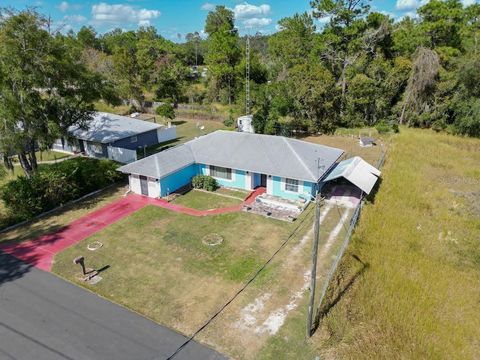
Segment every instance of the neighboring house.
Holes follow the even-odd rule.
[[[226,131],[220,130],[201,137],[119,168],[121,172],[129,174],[130,190],[136,193],[152,197],[163,197],[190,183],[193,176],[201,174],[209,175],[215,178],[220,186],[249,190],[265,186],[267,194],[290,200],[310,200],[322,184],[322,180],[335,164],[342,154],[343,150],[284,137]]]
[[[237,127],[239,132],[242,132],[255,133],[254,128],[252,123],[253,121],[253,116],[251,115],[244,115],[246,116],[242,116],[237,119]]]
[[[136,151],[145,147],[157,144],[161,142],[168,141],[176,138],[176,127],[166,127],[162,125],[129,117],[107,113],[97,112],[89,124],[87,129],[83,129],[74,126],[69,129],[69,133],[74,140],[69,142],[65,139],[60,139],[54,144],[53,149],[62,151],[73,152],[81,152],[91,157],[100,158],[109,158],[124,163],[128,163],[136,160]]]

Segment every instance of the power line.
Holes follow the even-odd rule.
[[[204,329],[229,305],[251,284],[275,257],[287,244],[294,236],[309,216],[313,210],[309,210],[309,211],[292,231],[286,239],[269,258],[254,274],[224,305],[218,310],[198,329],[165,360],[171,360],[186,346]]]

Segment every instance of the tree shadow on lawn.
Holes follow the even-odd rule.
[[[176,121],[172,121],[171,123],[176,126],[185,124],[186,123],[188,122],[184,120],[178,120]]]
[[[32,254],[28,259],[29,263],[24,262],[18,259],[13,256],[3,252],[0,249],[0,286],[3,284],[20,278],[30,271],[33,266],[32,263],[38,260],[38,255]]]
[[[124,185],[119,185],[107,189],[103,192],[91,198],[86,199],[78,203],[68,205],[49,214],[47,216],[34,219],[30,222],[15,229],[10,230],[1,235],[10,234],[6,240],[0,240],[0,246],[5,243],[19,243],[25,241],[32,240],[45,235],[55,233],[68,227],[70,225],[60,224],[52,220],[57,216],[61,216],[69,211],[86,210],[85,214],[78,216],[81,217],[87,214],[92,210],[100,203],[111,196]],[[78,217],[72,217],[71,222],[75,221]]]
[[[316,331],[320,325],[321,321],[330,311],[343,297],[361,275],[369,268],[369,264],[364,262],[356,255],[352,253],[351,257],[362,265],[353,274],[344,279],[341,273],[337,268],[336,275],[327,288],[327,294],[324,299],[323,304],[318,304],[320,305],[315,316],[312,332]]]

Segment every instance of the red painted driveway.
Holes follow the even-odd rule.
[[[129,215],[143,207],[147,204],[141,197],[138,198],[129,196],[113,202],[100,209],[86,215],[53,233],[41,236],[35,239],[26,241],[19,243],[0,243],[0,250],[1,250],[41,269],[47,271],[51,270],[54,255],[68,247],[82,240],[124,217]]]
[[[136,211],[149,204],[157,206],[173,211],[182,213],[193,216],[206,216],[241,211],[243,204],[229,207],[209,210],[197,210],[173,204],[161,199],[155,199],[133,194],[111,203],[100,209],[86,215],[53,233],[41,236],[35,239],[17,243],[12,242],[0,243],[0,250],[13,256],[40,269],[47,271],[51,271],[54,256],[66,248],[75,244]],[[265,188],[259,188],[254,191],[245,199],[244,204],[251,204],[257,196],[265,192]]]

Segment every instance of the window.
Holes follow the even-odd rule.
[[[132,143],[136,143],[138,139],[137,140],[137,136],[133,136],[130,138],[130,142]]]
[[[294,192],[298,192],[298,180],[290,179],[286,178],[288,179],[285,179],[285,190],[287,191]]]
[[[228,168],[214,166],[210,166],[210,175],[213,177],[221,179],[232,180],[232,169]]]

